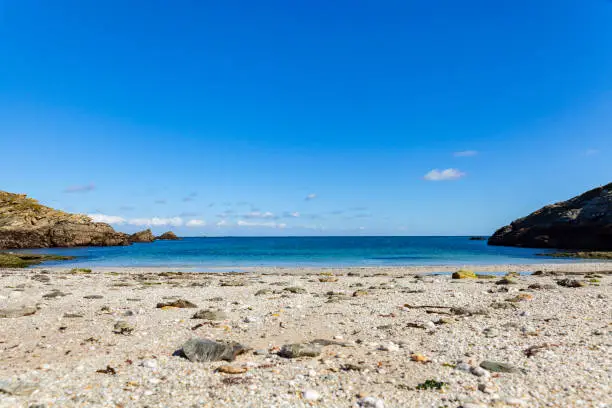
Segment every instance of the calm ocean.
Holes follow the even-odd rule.
[[[61,265],[126,267],[133,266],[197,267],[298,266],[320,265],[335,266],[444,265],[567,262],[572,261],[536,256],[546,250],[488,246],[485,241],[472,241],[465,237],[216,237],[212,238],[185,238],[179,241],[159,241],[123,247],[103,247],[61,248],[30,250],[24,252],[50,253],[77,256],[76,260]]]

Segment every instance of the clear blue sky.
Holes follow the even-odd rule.
[[[112,221],[119,230],[132,231],[153,223],[156,231],[172,229],[184,235],[251,235],[372,234],[407,235],[485,234],[548,203],[564,199],[612,180],[612,1],[601,0],[275,1],[68,1],[0,0],[0,189],[27,193],[48,205]]]

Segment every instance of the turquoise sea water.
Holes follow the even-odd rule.
[[[134,266],[156,266],[189,268],[218,267],[277,266],[350,266],[431,265],[496,264],[517,263],[572,262],[572,260],[547,258],[535,255],[547,250],[488,246],[485,241],[472,241],[464,237],[254,237],[217,237],[213,238],[185,238],[179,241],[157,241],[153,243],[142,243],[124,247],[94,247],[27,250],[26,252],[49,253],[77,256],[76,260],[64,265],[129,267]]]

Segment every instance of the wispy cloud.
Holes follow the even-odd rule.
[[[188,195],[188,196],[183,198],[182,201],[185,202],[189,202],[194,201],[197,196],[197,192],[193,192]]]
[[[453,153],[454,156],[457,157],[472,157],[478,155],[478,151],[472,150],[466,150],[464,151],[458,151]]]
[[[183,212],[178,215],[181,217],[195,217],[200,215],[199,213],[193,212]]]
[[[162,204],[162,205],[167,203],[166,200],[160,199],[161,200],[157,200],[153,203],[158,204]]]
[[[313,193],[310,194],[309,194],[305,197],[305,201],[310,201],[315,199],[316,197],[317,199],[317,194]]]
[[[299,212],[295,211],[295,212],[294,212],[287,211],[283,212],[283,218],[299,218],[301,214]]]
[[[434,169],[427,173],[423,178],[428,181],[446,181],[457,180],[467,175],[465,173],[455,168],[443,169],[445,170]]]
[[[222,227],[229,226],[230,224],[227,220],[223,219],[216,223],[217,228],[218,227]]]
[[[131,211],[135,209],[135,207],[131,206],[123,206],[119,207],[120,210],[125,211]]]
[[[188,223],[184,224],[188,227],[201,227],[206,225],[206,223],[204,220],[198,219],[192,219],[186,222]]]
[[[238,226],[243,227],[256,227],[277,228],[282,229],[287,227],[287,224],[283,223],[269,222],[256,222],[241,220],[240,219],[237,223]]]
[[[277,219],[280,218],[273,213],[268,211],[268,212],[253,211],[242,215],[243,218],[252,219]]]
[[[587,156],[591,156],[599,154],[600,151],[597,149],[588,149],[583,153]]]
[[[70,186],[64,189],[63,192],[66,193],[84,193],[92,191],[96,188],[94,184],[90,183],[91,184],[83,185],[78,185]]]

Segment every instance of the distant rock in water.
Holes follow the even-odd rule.
[[[129,241],[132,243],[144,243],[153,242],[155,239],[155,237],[150,229],[146,229],[146,230],[141,231],[133,234],[129,236]]]
[[[93,222],[87,215],[73,214],[57,210],[41,205],[36,200],[29,198],[24,194],[16,194],[0,191],[0,249],[25,248],[67,247],[80,246],[108,246],[129,245],[128,235],[114,230],[109,224]]]
[[[526,217],[517,220],[506,226],[499,229],[488,241],[489,245],[530,247],[535,248],[546,248],[596,250],[612,250],[612,182],[604,186],[593,189],[569,200],[546,206]]]
[[[180,240],[180,239],[175,233],[171,231],[168,231],[157,237],[155,238],[158,240]]]
[[[487,240],[487,238],[482,236],[473,236],[469,238],[469,240],[474,241],[483,241]]]

